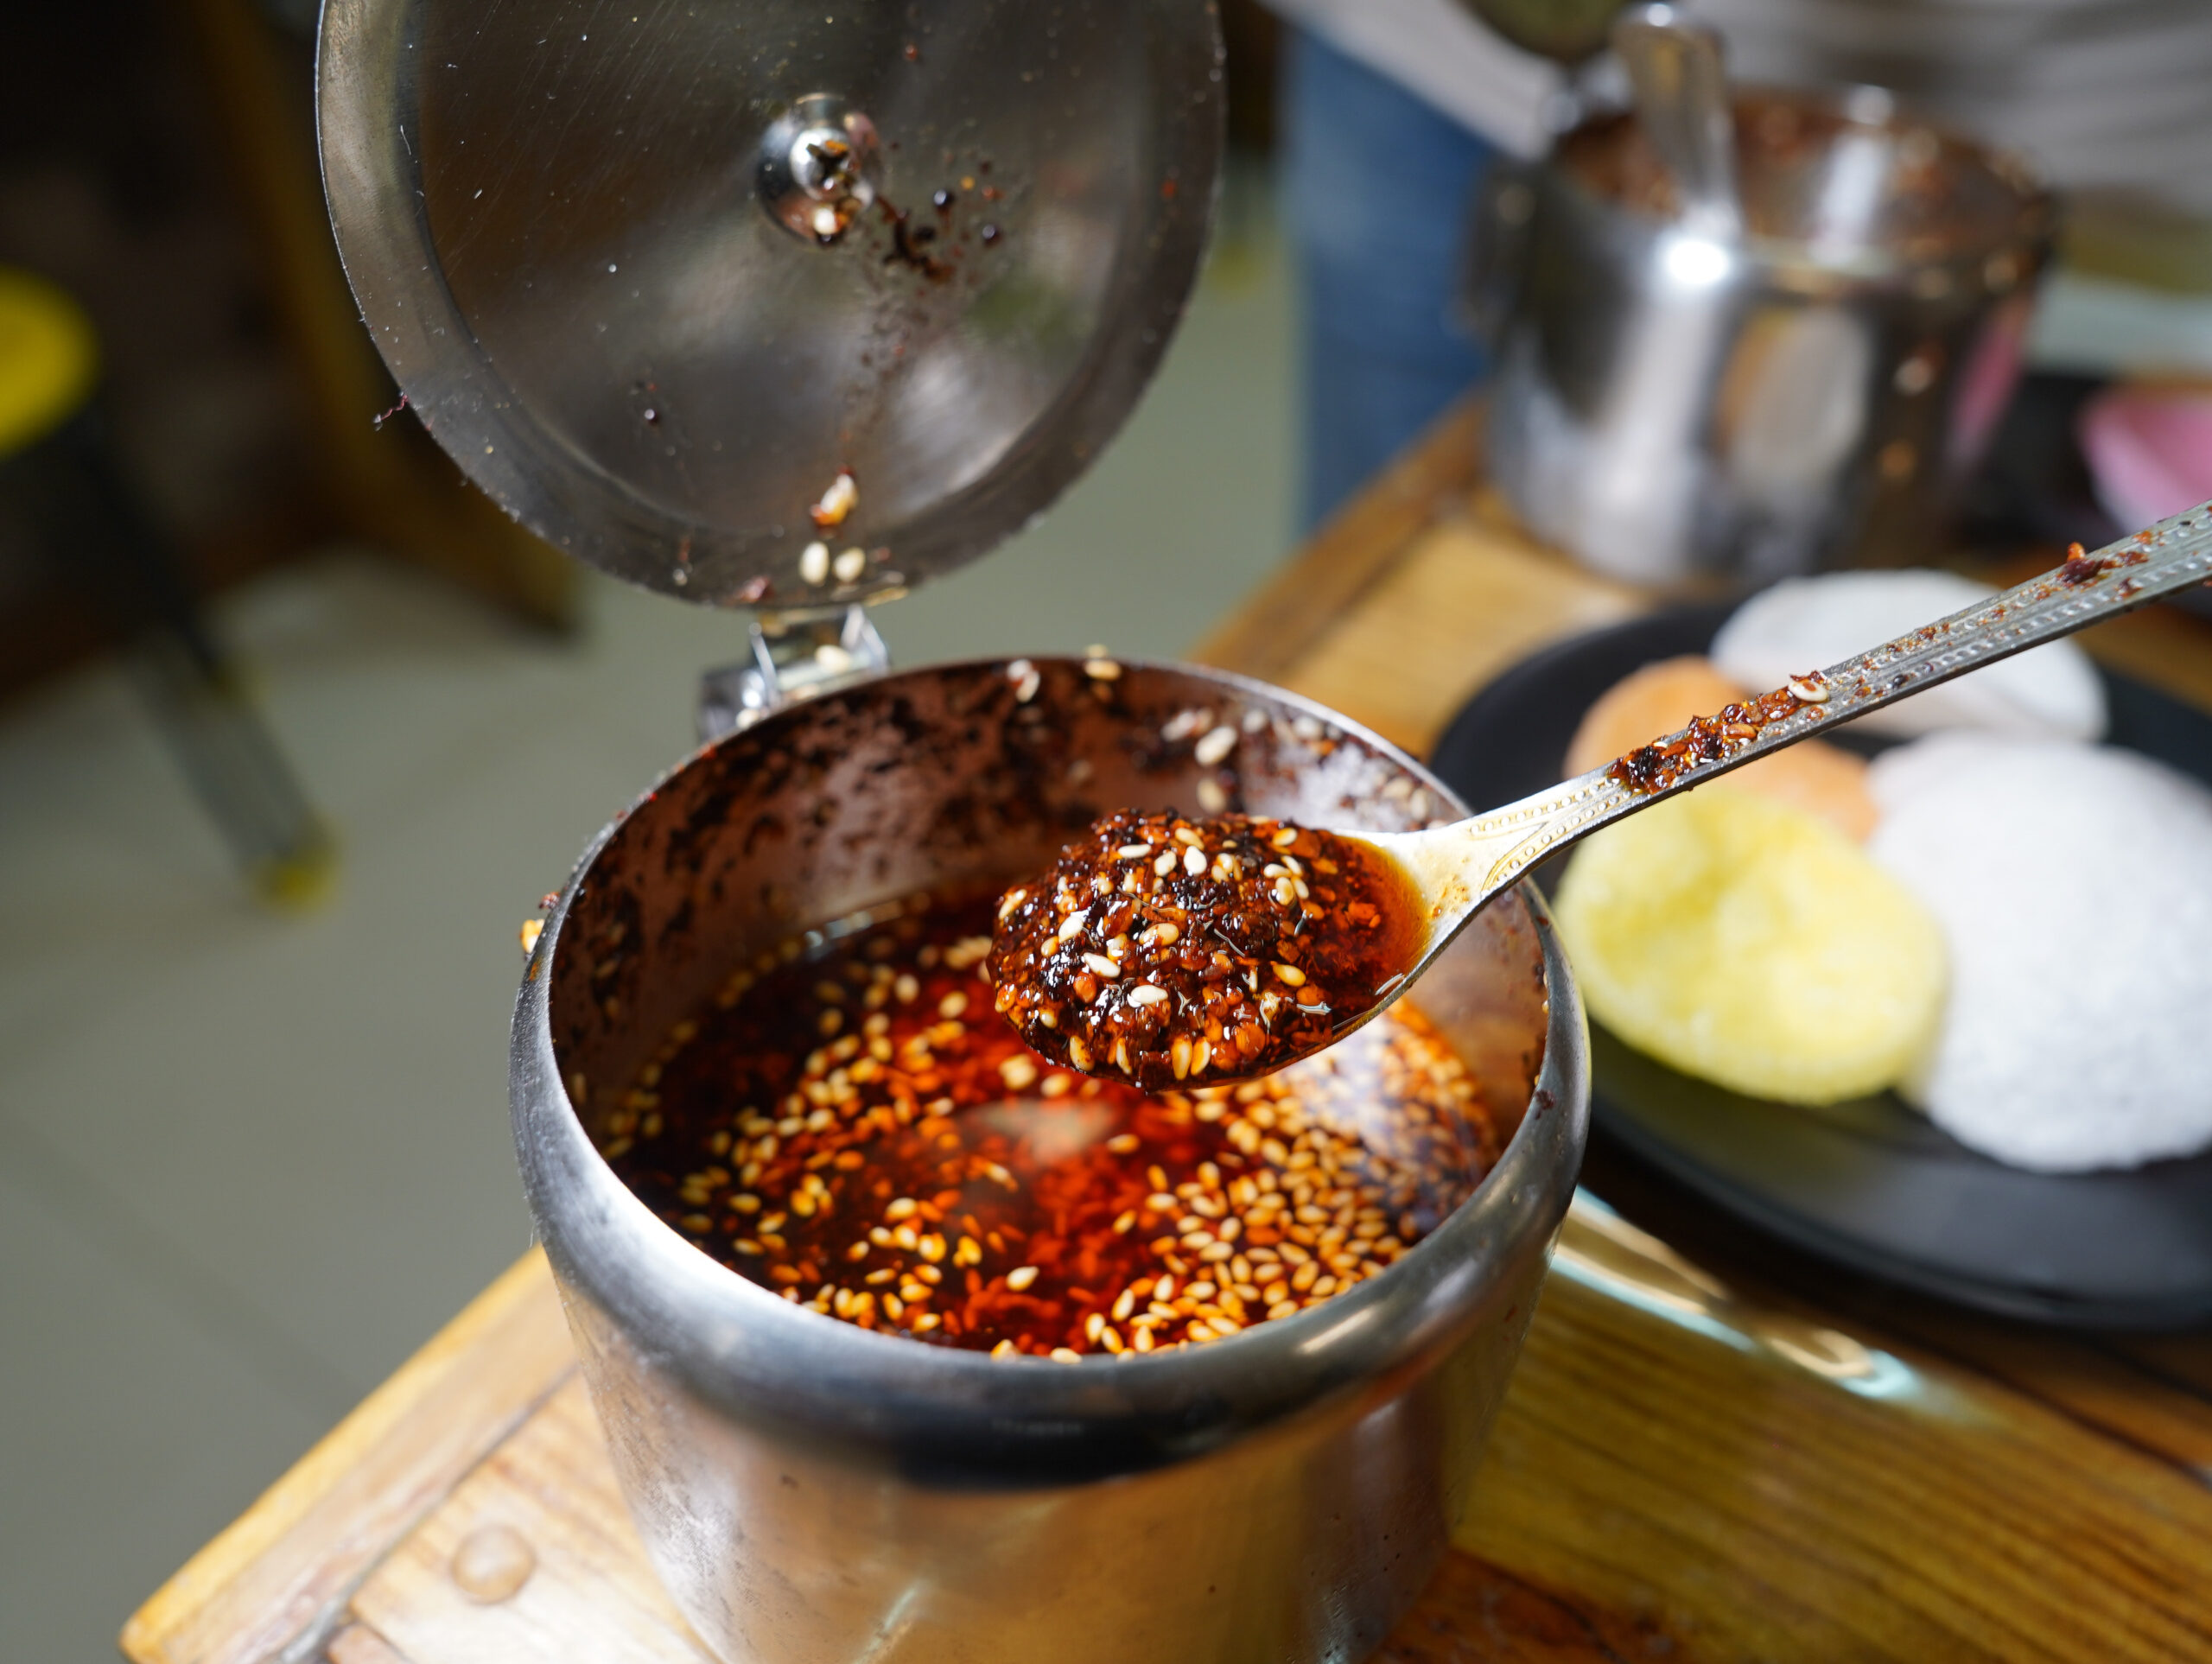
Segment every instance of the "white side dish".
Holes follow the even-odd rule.
[[[1890,751],[1873,762],[1868,784],[1883,814],[1868,850],[1937,917],[1951,950],[1950,1002],[1938,1041],[1906,1092],[1961,1142],[2004,1163],[2044,1172],[2081,1172],[2186,1155],[2212,1145],[2212,1064],[2207,1064],[2205,1026],[2212,1007],[2212,791],[2133,752],[1956,731]]]
[[[1754,691],[1779,686],[1790,676],[1834,664],[1864,650],[1868,643],[1898,638],[1931,619],[1964,608],[1998,592],[1953,574],[1929,569],[1841,571],[1783,581],[1749,599],[1721,627],[1708,653],[1722,673]],[[1971,727],[2019,735],[2095,740],[2106,733],[2107,715],[2102,687],[2081,647],[2061,640],[1993,665],[1860,719],[1866,731],[1916,736],[1948,728]]]

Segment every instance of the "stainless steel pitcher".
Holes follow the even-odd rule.
[[[1669,177],[1630,116],[1601,117],[1566,135],[1543,164],[1499,172],[1478,203],[1471,301],[1497,352],[1489,443],[1492,474],[1531,529],[1598,570],[1635,582],[1754,584],[1825,566],[1923,559],[1941,535],[1953,489],[1982,454],[2015,382],[2037,276],[2049,253],[2056,218],[2050,199],[2016,162],[1900,116],[1885,92],[1864,88],[1843,94],[1742,91],[1734,100],[1741,235],[1719,235],[1680,216]]]
[[[1258,683],[1193,668],[1127,665],[1103,678],[1076,660],[972,664],[878,676],[785,708],[695,753],[598,837],[548,918],[524,980],[512,1030],[512,1112],[525,1185],[626,1497],[655,1566],[702,1639],[730,1664],[1030,1664],[1266,1663],[1363,1658],[1420,1591],[1445,1549],[1520,1346],[1576,1175],[1587,1125],[1587,1039],[1581,1008],[1539,896],[1524,886],[1469,929],[1412,995],[1478,1075],[1507,1143],[1474,1197],[1390,1270],[1306,1312],[1182,1352],[1060,1362],[1007,1360],[880,1335],[794,1307],[716,1263],[647,1211],[601,1159],[593,1138],[643,1060],[741,958],[814,925],[912,892],[999,882],[1048,861],[1067,834],[1109,807],[1214,804],[1378,830],[1461,812],[1440,784],[1402,754],[1323,709]],[[1239,736],[1228,760],[1202,766],[1190,736],[1227,723]]]

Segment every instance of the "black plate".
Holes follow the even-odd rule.
[[[2088,1326],[2177,1327],[2212,1319],[2212,1153],[2122,1172],[2054,1177],[2010,1168],[1967,1149],[1890,1094],[1815,1111],[1746,1098],[1669,1070],[1592,1025],[1594,1108],[1599,1125],[1662,1172],[1741,1219],[1835,1262],[1975,1307],[2048,1322]],[[1569,738],[1588,706],[1611,684],[1644,663],[1705,650],[1730,607],[1698,607],[1661,613],[1554,645],[1494,680],[1455,719],[1435,751],[1433,768],[1478,810],[1495,807],[1555,784]],[[2137,750],[2212,784],[2212,719],[2139,683],[2106,676],[2113,743]],[[1869,755],[1885,742],[1845,732],[1838,739]]]

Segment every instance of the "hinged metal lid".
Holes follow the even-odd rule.
[[[321,156],[338,243],[365,318],[410,406],[479,486],[549,541],[622,578],[693,600],[804,613],[886,597],[979,556],[1041,511],[1098,454],[1145,387],[1185,303],[1206,234],[1222,134],[1221,48],[1211,0],[327,0],[318,68]]]

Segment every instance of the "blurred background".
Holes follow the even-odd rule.
[[[103,1659],[126,1614],[529,1242],[505,1127],[505,1043],[520,925],[601,822],[690,746],[698,672],[744,655],[742,621],[628,591],[537,544],[473,492],[403,409],[354,314],[324,219],[312,140],[313,4],[281,0],[84,0],[10,16],[0,66],[0,1659]],[[1125,655],[1181,652],[1489,366],[1459,307],[1466,203],[1498,160],[1543,150],[1567,83],[1444,0],[1229,0],[1231,156],[1209,263],[1166,365],[1122,439],[1044,521],[993,557],[879,615],[897,662],[1106,643]],[[2063,192],[2066,226],[2028,337],[2025,375],[1958,508],[1961,547],[2105,538],[2131,501],[2091,473],[2080,417],[2114,384],[2201,400],[2212,373],[2212,124],[2198,119],[2212,36],[2193,5],[1728,0],[1708,8],[1746,74],[1800,84],[1873,82],[2031,158]],[[2158,438],[2171,473],[2203,467],[2200,429]],[[1409,214],[1375,183],[1377,156],[1402,190],[1446,210]]]

